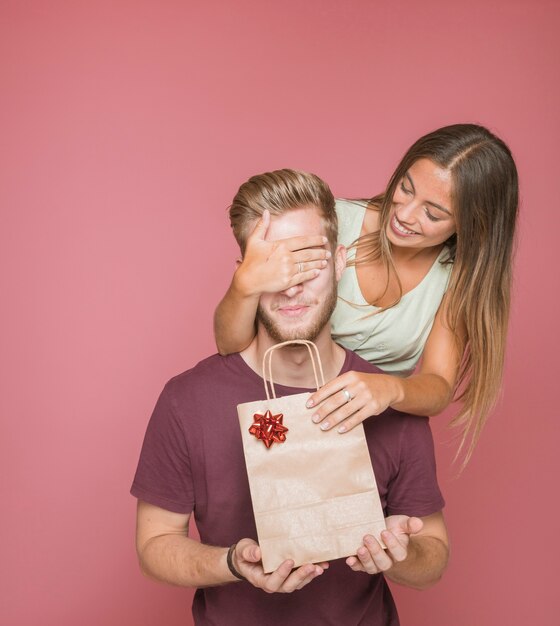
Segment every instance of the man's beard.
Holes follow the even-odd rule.
[[[259,304],[257,311],[257,321],[262,324],[269,336],[277,342],[291,341],[297,339],[304,339],[310,341],[314,341],[329,321],[337,302],[337,282],[333,276],[333,281],[332,288],[329,293],[325,295],[325,299],[320,306],[315,312],[315,318],[306,324],[304,323],[298,327],[288,328],[283,328],[264,311]]]

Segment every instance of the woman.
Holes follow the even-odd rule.
[[[433,415],[443,411],[454,398],[462,403],[451,424],[462,426],[461,450],[468,441],[465,464],[471,455],[483,425],[498,395],[502,376],[510,300],[513,244],[518,205],[518,183],[516,167],[507,145],[486,129],[478,125],[460,124],[441,128],[419,139],[405,154],[383,193],[367,201],[338,201],[339,242],[350,247],[348,267],[339,285],[339,300],[332,318],[333,339],[378,365],[384,374],[347,373],[333,380],[310,397],[310,408],[323,402],[312,417],[325,430],[336,426],[341,433],[390,407],[417,415]],[[269,218],[266,214],[253,233],[228,291],[215,313],[216,340],[221,354],[243,350],[254,336],[254,319],[259,296],[266,290],[280,291],[315,276],[327,262],[329,251],[299,237],[272,244],[264,240]]]

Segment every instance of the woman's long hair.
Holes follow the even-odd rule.
[[[470,124],[458,124],[439,129],[419,139],[406,153],[393,174],[384,193],[372,199],[369,204],[380,211],[379,230],[359,238],[355,244],[361,258],[352,263],[359,264],[381,258],[388,276],[396,277],[402,296],[402,289],[392,261],[391,246],[386,234],[395,192],[405,174],[418,159],[426,158],[452,174],[452,202],[457,232],[447,242],[453,267],[445,299],[445,322],[455,334],[461,360],[453,399],[461,401],[461,407],[450,423],[463,429],[458,455],[466,449],[463,465],[468,462],[489,413],[495,404],[501,385],[509,315],[512,278],[512,262],[518,206],[518,179],[516,167],[510,151],[504,142],[482,126]]]

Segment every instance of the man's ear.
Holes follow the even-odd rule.
[[[347,251],[344,245],[337,245],[333,255],[335,271],[336,280],[339,281],[346,266]]]

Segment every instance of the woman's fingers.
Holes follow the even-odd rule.
[[[327,260],[323,259],[321,260],[310,261],[302,262],[294,262],[293,268],[294,272],[294,277],[302,277],[302,275],[307,273],[313,270],[318,270],[323,269],[327,267]]]
[[[292,257],[295,262],[299,262],[306,263],[315,261],[326,260],[332,257],[331,252],[324,247],[317,247],[315,248],[309,248],[302,250],[291,252]]]
[[[254,231],[248,244],[245,256],[245,266],[249,266],[251,286],[259,293],[281,291],[314,278],[318,276],[321,270],[327,267],[328,260],[332,255],[323,243],[327,240],[322,236],[300,237],[291,238],[270,242],[263,239],[267,226],[265,220],[261,220]]]
[[[260,220],[258,220],[255,226],[252,231],[248,237],[248,241],[259,240],[264,240],[270,223],[270,214],[268,210],[265,210]]]
[[[318,271],[327,267],[328,259],[332,256],[330,251],[323,246],[308,248],[290,252],[286,252],[288,262],[292,269],[293,275],[290,286],[314,278],[318,275]],[[285,240],[284,247],[289,248],[291,240]],[[295,238],[298,239],[306,239],[304,238]]]
[[[353,383],[350,373],[342,375],[325,385],[311,396],[307,403],[307,408],[317,407],[312,416],[312,420],[316,423],[321,423],[322,430],[327,430],[337,424],[355,414],[364,407],[363,399],[360,398],[360,388]]]
[[[330,382],[311,395],[306,406],[313,411],[311,417],[314,422],[320,424],[323,430],[328,430],[336,426],[341,433],[350,430],[369,417],[380,414],[399,398],[399,392],[398,385],[393,381],[394,377],[381,374],[372,374],[352,371],[346,373]]]
[[[323,403],[320,408],[312,418],[315,423],[321,422],[320,429],[327,430],[338,424],[342,421],[347,419],[357,411],[357,407],[353,404],[352,400],[348,401],[347,397],[352,397],[348,389],[343,389],[333,395]]]
[[[332,398],[333,395],[345,388],[348,381],[347,375],[343,374],[321,387],[319,390],[312,394],[306,404],[307,408],[311,408],[320,404],[328,398]],[[321,411],[317,411],[321,420],[327,414]]]
[[[326,250],[325,245],[329,243],[327,237],[317,235],[293,237],[282,240],[284,241],[287,249],[294,252],[313,248]]]
[[[367,405],[361,407],[350,402],[344,404],[333,410],[323,419],[319,417],[312,418],[315,423],[320,423],[321,430],[329,430],[337,426],[338,433],[343,433],[349,431],[368,418],[375,414],[371,410]]]
[[[366,420],[374,415],[365,407],[350,415],[348,418],[337,420],[335,415],[333,419],[329,418],[329,422],[333,422],[329,425],[329,429],[337,426],[337,431],[340,433],[348,432]]]
[[[291,287],[316,278],[319,274],[322,268],[315,269],[311,269],[307,271],[303,271],[302,273],[297,273],[286,283],[285,290]]]

